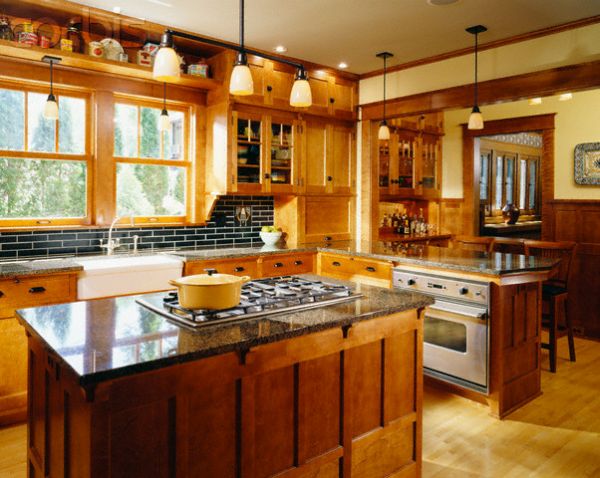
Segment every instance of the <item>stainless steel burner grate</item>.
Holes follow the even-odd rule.
[[[230,309],[214,311],[210,310],[192,310],[181,307],[178,302],[177,292],[170,292],[162,298],[136,299],[137,303],[167,318],[194,328],[213,324],[259,317],[305,309],[325,306],[356,299],[361,296],[344,285],[336,284],[294,276],[284,276],[251,281],[242,286],[241,300],[239,305]]]

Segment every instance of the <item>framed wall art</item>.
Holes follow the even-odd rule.
[[[582,185],[600,185],[600,142],[596,142],[594,143],[583,143],[576,145],[574,155],[574,174],[576,183]]]

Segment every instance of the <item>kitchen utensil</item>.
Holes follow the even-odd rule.
[[[239,304],[242,284],[248,282],[251,278],[247,276],[240,277],[226,274],[218,274],[215,269],[206,269],[207,274],[192,275],[169,281],[170,284],[178,288],[178,292],[179,302],[182,307],[189,309],[221,310],[231,308]]]

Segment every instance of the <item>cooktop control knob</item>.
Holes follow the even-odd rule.
[[[459,293],[462,295],[466,295],[469,291],[467,287],[462,287],[459,289]]]
[[[409,279],[408,278],[407,283],[410,287],[410,285],[415,285],[416,283],[415,279]]]

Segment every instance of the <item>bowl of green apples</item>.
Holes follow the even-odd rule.
[[[259,234],[262,241],[268,246],[272,246],[276,244],[281,238],[282,234],[282,230],[280,227],[270,226],[263,226]]]

